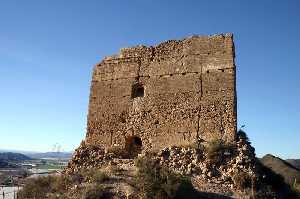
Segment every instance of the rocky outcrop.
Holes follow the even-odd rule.
[[[82,141],[80,145],[75,151],[73,155],[71,160],[69,162],[67,167],[65,168],[64,173],[69,174],[75,173],[78,172],[83,169],[96,168],[102,167],[104,163],[113,158],[112,156],[106,155],[104,149],[99,147],[94,146],[86,145],[84,141]]]
[[[284,160],[283,160],[278,157],[274,156],[270,154],[268,154],[264,156],[260,161],[263,165],[269,168],[274,172],[277,174],[278,174],[283,177],[285,182],[288,184],[292,185],[296,182],[300,182],[300,170]]]
[[[165,148],[155,153],[146,151],[138,156],[148,156],[156,160],[158,164],[162,165],[178,173],[196,178],[206,182],[216,184],[231,189],[238,187],[235,176],[242,173],[251,179],[257,179],[256,160],[254,150],[250,143],[240,138],[235,145],[231,146],[233,150],[231,154],[226,154],[226,151],[224,151],[226,158],[218,165],[212,164],[204,150],[200,150],[199,148],[174,146]],[[101,168],[107,165],[117,165],[122,168],[122,164],[130,162],[134,166],[134,159],[123,159],[116,153],[105,151],[103,148],[87,145],[83,141],[75,152],[72,159],[65,170],[65,173],[69,174],[83,170],[94,168]]]
[[[256,166],[256,160],[254,150],[250,143],[241,139],[237,142],[236,146],[232,146],[234,150],[232,154],[226,154],[229,156],[219,165],[212,164],[206,156],[205,152],[191,147],[177,147],[175,146],[166,148],[161,151],[154,156],[160,164],[165,166],[177,172],[182,174],[196,177],[200,177],[205,180],[209,182],[226,185],[231,185],[236,184],[234,176],[243,173],[254,179],[257,173]]]

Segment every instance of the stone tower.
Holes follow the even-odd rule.
[[[208,36],[195,36],[180,40],[170,40],[153,47],[140,46],[122,49],[119,55],[108,57],[94,67],[90,94],[86,143],[92,145],[99,145],[107,148],[111,146],[124,146],[128,137],[134,137],[135,142],[141,144],[144,150],[159,149],[174,145],[187,145],[192,144],[201,139],[208,141],[217,138],[230,142],[234,141],[236,132],[236,78],[234,46],[232,34]]]

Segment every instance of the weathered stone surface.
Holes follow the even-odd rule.
[[[215,165],[210,162],[203,150],[187,146],[183,147],[174,146],[170,147],[166,147],[156,152],[151,152],[145,151],[141,154],[138,155],[141,157],[146,156],[155,160],[160,165],[173,171],[190,177],[201,183],[208,183],[218,185],[218,188],[214,187],[212,189],[217,190],[223,187],[234,192],[237,187],[238,182],[235,182],[235,175],[242,173],[244,173],[248,176],[256,180],[259,179],[259,173],[257,169],[256,157],[255,156],[254,149],[250,144],[250,142],[240,138],[232,147],[234,148],[234,152],[229,156],[231,157],[219,165]],[[82,142],[75,152],[64,172],[67,174],[71,174],[93,168],[102,168],[111,165],[116,165],[121,168],[132,167],[130,168],[135,168],[133,159],[129,159],[119,158],[118,155],[104,150],[104,148],[88,145],[84,142]]]
[[[173,40],[165,42],[153,47],[140,46],[121,49],[119,56],[107,57],[94,67],[89,104],[88,123],[86,141],[86,145],[95,145],[107,148],[115,145],[124,146],[126,137],[131,136],[136,136],[142,140],[143,150],[161,149],[175,145],[185,145],[194,143],[200,138],[208,141],[214,138],[219,138],[231,143],[235,140],[236,128],[236,95],[233,35],[229,34],[224,35],[204,36],[195,36],[181,40]]]

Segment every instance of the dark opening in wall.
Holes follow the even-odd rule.
[[[142,150],[142,141],[140,137],[136,136],[128,136],[130,137],[126,137],[125,142],[125,150],[127,153],[128,158],[134,158],[138,156],[138,154],[140,154]]]
[[[144,89],[143,85],[139,84],[134,84],[136,85],[133,85],[132,89],[132,93],[131,97],[133,98],[140,97],[144,97]]]

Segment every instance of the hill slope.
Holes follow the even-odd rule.
[[[271,169],[276,173],[282,175],[286,183],[291,184],[293,184],[296,178],[297,182],[300,182],[300,170],[289,163],[277,157],[270,154],[266,154],[261,160],[261,163],[265,166]]]
[[[287,159],[286,161],[298,169],[300,169],[300,159]]]
[[[18,162],[28,160],[32,159],[31,158],[23,154],[19,153],[7,152],[3,152],[5,153],[0,153],[0,159],[1,161],[10,162]]]

